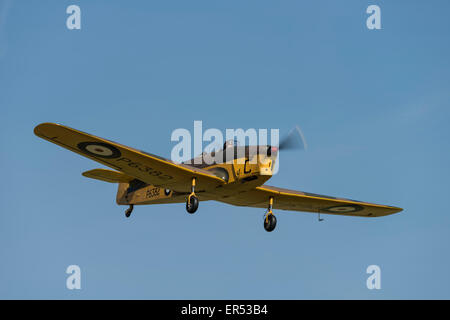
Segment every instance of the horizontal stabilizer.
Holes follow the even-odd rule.
[[[82,173],[82,175],[86,177],[103,181],[113,183],[126,183],[134,179],[134,178],[125,174],[121,172],[105,169],[94,169]]]

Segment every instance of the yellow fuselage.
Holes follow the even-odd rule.
[[[270,146],[251,146],[249,147],[234,147],[233,150],[223,150],[216,153],[203,154],[184,163],[212,172],[226,182],[220,189],[206,192],[202,190],[196,190],[197,195],[201,198],[202,201],[211,199],[226,198],[244,191],[250,190],[263,184],[272,177],[275,160],[276,156],[276,152],[266,152]],[[172,190],[161,188],[157,186],[135,183],[134,187],[133,183],[120,183],[117,198],[118,204],[139,204],[162,203],[175,203],[184,202],[190,190]]]

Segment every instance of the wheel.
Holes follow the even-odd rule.
[[[193,195],[189,197],[186,202],[186,208],[187,212],[191,214],[195,213],[198,208],[199,204],[199,202],[198,198],[194,195]]]
[[[270,232],[274,230],[276,226],[277,220],[275,216],[276,215],[270,214],[269,215],[266,220],[266,218],[264,218],[264,227],[267,232]]]
[[[133,210],[133,205],[129,205],[131,206],[125,211],[125,215],[128,219],[129,218]]]
[[[198,198],[194,195],[193,195],[189,197],[186,202],[186,208],[187,212],[191,214],[195,213],[198,208],[199,204],[199,202]]]

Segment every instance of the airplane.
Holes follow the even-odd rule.
[[[178,203],[186,203],[186,211],[191,214],[195,213],[199,206],[199,198],[203,201],[213,200],[237,206],[267,208],[264,218],[264,229],[269,232],[275,229],[277,221],[272,209],[310,212],[319,214],[328,214],[365,217],[379,217],[397,213],[403,210],[402,208],[292,190],[265,185],[266,181],[272,177],[274,165],[278,153],[289,141],[280,143],[278,147],[269,145],[251,146],[239,146],[231,141],[225,142],[223,149],[199,155],[200,159],[187,163],[177,163],[159,156],[125,146],[63,125],[51,123],[42,123],[35,127],[34,132],[37,136],[114,169],[94,169],[81,173],[85,177],[118,184],[116,199],[117,205],[128,205],[124,215],[129,218],[135,205]],[[211,157],[224,160],[210,164]]]

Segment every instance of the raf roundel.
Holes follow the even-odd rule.
[[[322,211],[332,213],[343,213],[356,212],[364,209],[363,208],[362,206],[349,204],[350,205],[347,205],[335,206],[324,209],[322,209]]]
[[[80,150],[87,154],[92,156],[111,159],[120,157],[121,155],[120,151],[115,147],[106,143],[96,142],[82,142],[77,145]]]

